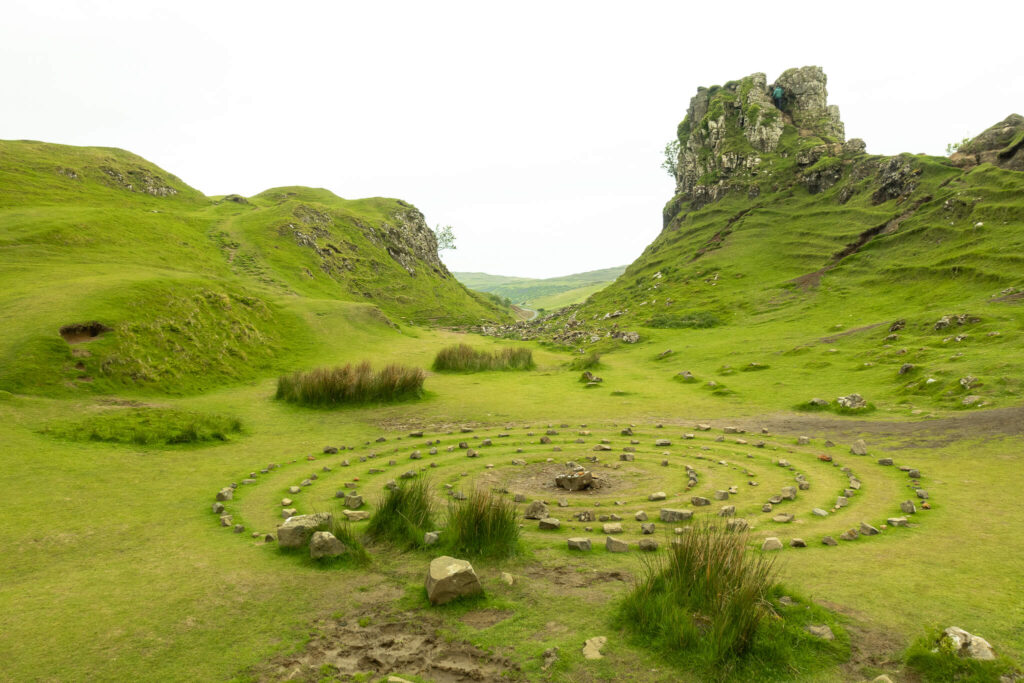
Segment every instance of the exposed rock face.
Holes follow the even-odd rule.
[[[451,277],[449,272],[438,256],[436,238],[433,232],[427,225],[421,212],[411,205],[399,201],[403,208],[392,216],[392,222],[383,222],[377,228],[363,231],[371,241],[382,240],[390,256],[397,262],[413,277],[416,273],[415,266],[417,260],[426,263],[434,272],[443,277]]]
[[[733,189],[745,189],[751,198],[756,197],[760,188],[751,181],[761,172],[765,155],[776,152],[787,120],[797,127],[802,138],[818,138],[817,145],[801,145],[797,162],[807,167],[827,155],[835,157],[844,153],[845,130],[836,106],[827,104],[826,76],[819,66],[788,69],[770,86],[764,73],[755,73],[739,81],[728,82],[724,87],[700,88],[691,100],[686,117],[677,130],[680,147],[676,168],[676,197],[666,208],[666,222],[676,214],[680,201],[689,201],[695,209],[717,200]],[[807,176],[805,181],[816,193],[835,184],[841,176],[841,170],[836,163]],[[775,105],[770,93],[775,84],[781,86],[785,93],[782,112]],[[863,145],[852,145],[848,153],[862,153]]]
[[[961,146],[951,159],[956,164],[962,166],[973,166],[983,163],[988,163],[1011,170],[1024,171],[1024,117],[1017,114],[1012,114],[1001,122],[996,124]]]
[[[837,139],[841,142],[845,139],[845,129],[840,117],[837,105],[827,105],[827,78],[820,66],[807,66],[787,70],[776,80],[775,84],[781,86],[785,92],[784,110],[791,115],[794,124],[799,128]]]

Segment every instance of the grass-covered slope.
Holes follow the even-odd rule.
[[[306,322],[308,302],[320,299],[375,305],[379,325],[390,324],[387,317],[412,322],[466,323],[481,319],[500,320],[507,314],[484,296],[466,291],[438,261],[432,235],[415,207],[393,199],[344,200],[324,190],[289,188],[269,191],[249,200],[240,197],[208,198],[142,158],[118,149],[72,147],[25,141],[0,141],[0,389],[15,392],[106,392],[128,388],[173,393],[200,391],[285,368],[313,342]],[[60,333],[61,329],[96,322],[103,333],[68,343]]]
[[[491,293],[535,309],[552,309],[584,301],[591,294],[598,291],[618,277],[625,269],[625,265],[552,278],[538,279],[495,275],[473,272],[458,272],[453,274],[466,286],[477,291]]]
[[[621,347],[626,330],[675,350],[673,366],[695,372],[719,395],[742,401],[767,394],[790,408],[817,395],[829,399],[858,390],[881,405],[959,408],[1018,402],[1024,390],[1024,362],[1015,351],[1024,321],[1024,174],[985,163],[965,168],[946,158],[907,154],[891,157],[868,155],[859,139],[843,142],[837,110],[795,96],[768,117],[754,105],[763,74],[700,91],[679,130],[678,191],[665,207],[663,231],[616,281],[567,314],[534,323],[541,333],[565,344],[605,351]],[[752,363],[768,371],[728,376]],[[969,314],[947,326],[938,321],[953,314]],[[798,107],[818,110],[815,117]]]

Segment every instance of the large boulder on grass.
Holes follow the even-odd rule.
[[[317,531],[311,536],[309,546],[311,559],[330,558],[334,558],[345,554],[348,550],[341,541],[335,537],[332,533],[324,531]]]
[[[331,513],[323,512],[310,515],[299,515],[288,518],[277,530],[277,534],[279,547],[286,548],[300,548],[305,546],[320,526],[328,524],[334,519]]]
[[[463,596],[478,594],[483,592],[482,586],[471,564],[467,561],[458,559],[448,556],[442,556],[432,560],[429,566],[425,585],[429,601],[433,605],[439,605],[444,604]]]

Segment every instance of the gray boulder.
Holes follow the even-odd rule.
[[[676,509],[668,509],[667,508],[659,510],[659,519],[663,522],[676,522],[687,521],[691,519],[693,515],[692,510]]]
[[[309,515],[300,515],[289,517],[277,530],[277,537],[279,546],[285,548],[300,548],[306,545],[319,526],[329,524],[333,519],[332,513],[322,512]]]
[[[606,551],[618,553],[623,552],[628,552],[629,546],[627,542],[615,538],[609,535],[606,539]]]
[[[527,508],[524,514],[525,519],[531,519],[540,520],[548,518],[549,514],[547,505],[540,501],[533,501]]]
[[[467,561],[446,556],[442,556],[432,560],[429,566],[425,584],[428,599],[432,605],[438,605],[445,604],[460,597],[482,593],[483,588],[471,564]]]
[[[591,550],[591,542],[589,538],[577,537],[567,539],[568,549],[572,550],[587,551]]]
[[[330,558],[338,557],[347,553],[347,549],[342,542],[335,537],[332,533],[324,531],[317,531],[312,534],[309,544],[310,554],[311,559]]]

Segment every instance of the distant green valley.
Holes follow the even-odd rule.
[[[625,271],[626,265],[558,277],[539,279],[494,275],[476,272],[453,272],[454,276],[469,289],[492,294],[509,299],[512,304],[519,304],[535,310],[555,310],[565,306],[586,301],[589,296],[603,289]]]

